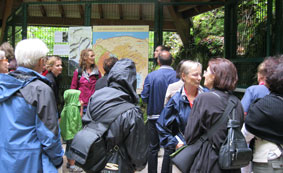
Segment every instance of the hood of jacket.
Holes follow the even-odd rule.
[[[69,89],[65,91],[64,94],[64,101],[65,105],[81,106],[80,105],[79,98],[81,91],[79,90],[73,89]]]
[[[49,83],[48,79],[36,72],[30,69],[22,67],[18,67],[17,70],[12,72],[8,74],[0,74],[0,102],[2,102],[9,98],[16,92],[20,89],[22,88],[32,81],[36,79],[40,79],[41,80],[49,85]]]
[[[86,114],[82,117],[84,122],[89,122],[93,120],[97,120],[99,119],[108,112],[119,108],[123,104],[136,104],[138,100],[138,96],[135,91],[136,85],[136,70],[135,65],[133,61],[129,59],[124,59],[117,61],[111,70],[108,77],[108,81],[109,87],[105,87],[96,91],[90,98]]]
[[[117,61],[110,71],[107,79],[108,85],[109,87],[118,89],[126,93],[130,96],[130,102],[135,104],[138,103],[138,98],[139,98],[136,92],[137,83],[136,74],[136,68],[135,63],[130,59],[127,58]]]

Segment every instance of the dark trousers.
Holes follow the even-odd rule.
[[[150,118],[148,121],[148,125],[150,141],[148,156],[148,173],[157,173],[158,157],[158,152],[160,148],[159,138],[157,129],[155,124],[156,124],[157,119],[151,120]],[[166,149],[165,148],[164,154],[161,173],[171,173],[172,171],[172,165],[170,159],[170,154],[174,152],[174,150]]]

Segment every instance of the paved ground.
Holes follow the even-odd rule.
[[[164,151],[162,148],[159,153],[158,162],[158,173],[161,173],[161,168],[163,156]],[[69,172],[67,168],[66,167],[67,160],[65,155],[64,157],[64,161],[63,165],[59,171],[59,173],[67,173]],[[145,173],[149,172],[147,170],[147,166],[141,171],[136,171],[136,173]],[[173,169],[173,173],[181,173],[174,165]],[[66,145],[64,144],[63,144],[63,145],[64,150]]]

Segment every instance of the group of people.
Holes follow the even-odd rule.
[[[173,58],[169,51],[163,46],[157,46],[155,56],[159,68],[148,74],[145,80],[141,96],[143,102],[147,103],[147,126],[143,119],[143,113],[138,106],[139,97],[136,91],[137,80],[135,63],[126,57],[119,60],[115,57],[111,57],[105,60],[103,66],[105,73],[103,77],[95,62],[95,52],[91,49],[85,49],[80,53],[79,68],[74,71],[70,89],[64,92],[64,106],[62,112],[58,110],[59,82],[58,76],[62,73],[62,59],[57,56],[45,57],[49,51],[45,43],[38,39],[27,39],[19,42],[15,49],[15,60],[17,64],[17,69],[9,70],[5,51],[0,50],[0,130],[2,135],[0,139],[0,172],[57,172],[63,163],[64,152],[61,142],[61,136],[66,142],[67,167],[72,171],[82,172],[80,168],[75,165],[75,159],[72,155],[72,141],[77,133],[82,127],[97,121],[101,129],[108,127],[103,137],[105,141],[107,150],[111,153],[108,161],[117,172],[133,172],[143,169],[147,163],[149,173],[157,173],[159,147],[164,147],[164,153],[161,173],[172,173],[172,165],[170,155],[185,144],[192,144],[208,131],[221,117],[226,107],[229,96],[233,94],[238,80],[237,69],[232,62],[224,58],[214,58],[209,60],[207,69],[203,71],[201,63],[189,60],[182,60],[175,71],[171,66]],[[253,149],[254,154],[251,166],[242,169],[243,172],[282,172],[283,157],[281,143],[283,145],[281,125],[283,121],[281,109],[283,105],[283,56],[266,58],[260,65],[257,73],[259,85],[248,87],[242,100],[237,99],[235,119],[239,121],[247,141]],[[190,172],[240,172],[240,169],[230,170],[222,170],[218,164],[218,152],[227,135],[227,124],[223,123],[201,148],[190,168]],[[101,172],[112,172],[108,164]],[[118,113],[117,118],[110,120],[108,115]],[[202,75],[205,79],[204,86],[201,86]],[[91,151],[90,155],[94,155],[96,151]],[[121,107],[126,107],[121,114]]]
[[[157,172],[157,159],[160,146],[164,147],[164,153],[161,171],[163,173],[172,172],[172,164],[170,160],[170,155],[179,148],[186,144],[190,145],[197,141],[203,134],[207,133],[212,126],[221,118],[227,105],[229,96],[232,95],[236,87],[238,79],[237,70],[234,64],[229,60],[222,58],[214,58],[209,60],[207,68],[202,76],[202,66],[200,63],[189,60],[184,60],[179,63],[176,73],[170,66],[172,58],[167,50],[161,48],[157,58],[159,69],[149,74],[146,78],[141,96],[144,102],[148,104],[147,109],[150,143],[148,157],[148,172],[153,173]],[[248,87],[241,101],[237,99],[236,106],[235,120],[239,121],[241,125],[243,133],[248,143],[252,140],[254,143],[249,145],[254,148],[253,160],[249,167],[242,169],[242,172],[282,172],[283,159],[282,142],[282,129],[280,126],[283,120],[280,108],[283,103],[282,95],[283,69],[283,56],[268,57],[259,66],[257,73],[259,85]],[[204,143],[190,168],[190,172],[240,172],[240,169],[228,170],[222,170],[218,164],[218,152],[227,135],[227,127],[226,123],[219,126],[214,135],[208,138],[209,143]],[[203,75],[204,79],[204,88],[199,84]]]

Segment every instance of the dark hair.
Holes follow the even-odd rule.
[[[270,76],[272,74],[279,62],[279,58],[275,57],[267,57],[258,67],[258,73],[265,77]]]
[[[170,66],[172,63],[172,56],[170,52],[166,50],[165,50],[161,51],[162,52],[158,55],[158,59],[161,65],[166,65]],[[168,56],[161,54],[164,52],[168,52]]]
[[[156,45],[156,49],[158,47],[161,47],[161,51],[165,50],[166,51],[170,51],[171,49],[171,47],[168,47],[163,45],[159,45],[157,46]]]
[[[236,84],[238,80],[237,70],[235,66],[232,62],[227,59],[223,58],[212,58],[208,63],[209,66],[212,73],[215,77],[214,80],[213,87],[221,90],[232,91],[236,88]]]
[[[269,87],[270,91],[277,93],[281,95],[283,94],[283,63],[281,63],[274,69],[273,74],[272,73],[269,77],[268,75],[266,81]]]
[[[111,57],[108,58],[104,60],[103,67],[103,68],[105,72],[105,74],[108,74],[109,73],[111,69],[118,60],[116,57],[111,56]]]

